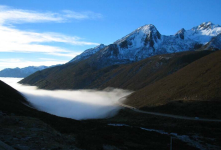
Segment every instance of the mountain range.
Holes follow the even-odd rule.
[[[216,50],[221,49],[221,25],[216,25],[210,22],[205,22],[193,28],[188,30],[182,29],[178,31],[175,35],[165,36],[167,35],[161,35],[154,25],[145,25],[139,28],[122,38],[118,40],[112,44],[106,46],[102,44],[94,48],[89,49],[85,51],[81,54],[77,56],[67,63],[63,65],[56,67],[52,69],[47,69],[41,72],[36,73],[28,77],[21,81],[21,83],[29,84],[38,86],[41,88],[55,89],[59,88],[66,89],[98,88],[104,88],[111,85],[105,84],[107,83],[118,75],[121,71],[116,72],[107,78],[106,78],[105,74],[106,74],[117,67],[122,64],[129,64],[143,60],[146,58],[151,58],[151,56],[157,56],[165,54],[174,54],[178,52],[190,51],[211,50]],[[120,87],[119,85],[115,87],[126,88],[122,84]],[[158,61],[158,65],[161,66],[162,62]],[[139,72],[144,67],[142,67],[136,71]],[[133,83],[135,86],[142,83]],[[172,57],[169,55],[168,59]]]
[[[199,120],[203,118],[214,119],[221,119],[221,68],[221,50],[221,26],[209,22],[205,22],[189,30],[181,29],[176,34],[168,36],[160,34],[154,25],[146,25],[139,28],[122,38],[111,44],[106,46],[102,44],[94,48],[88,49],[65,64],[45,69],[34,73],[20,81],[21,84],[25,84],[34,85],[44,89],[103,89],[110,87],[128,89],[134,92],[125,99],[124,104],[134,109],[122,109],[115,117],[103,119],[78,121],[71,119],[54,116],[31,108],[30,104],[15,90],[4,83],[0,81],[0,110],[7,115],[0,117],[6,125],[3,124],[0,129],[6,136],[0,137],[5,143],[14,146],[19,145],[13,141],[20,140],[25,145],[39,149],[44,142],[39,141],[39,134],[47,141],[54,139],[53,144],[46,144],[48,149],[67,149],[67,146],[75,146],[85,149],[169,149],[170,139],[173,143],[173,149],[220,149],[220,122],[206,122]],[[167,115],[170,114],[183,116],[194,117],[192,121],[186,119],[166,117],[141,113],[137,109],[151,112],[159,112]],[[27,137],[32,137],[31,141],[24,138],[20,138],[21,132],[30,130],[23,130],[25,125],[23,119],[27,119],[31,131]],[[38,120],[45,122],[46,124],[37,127]],[[178,136],[187,143],[176,141]],[[155,133],[155,129],[157,129],[164,134]],[[47,131],[46,136],[40,132]],[[15,119],[16,116],[22,116],[22,118]],[[204,143],[203,147],[196,143]],[[51,127],[58,131],[50,130]],[[190,141],[195,140],[190,146]],[[33,135],[33,128],[36,132]],[[58,144],[61,144],[55,147],[51,147]]]
[[[169,36],[161,35],[154,25],[146,25],[141,27],[119,40],[107,46],[103,44],[91,49],[87,50],[64,65],[46,69],[40,72],[37,72],[21,80],[20,83],[34,85],[46,89],[103,89],[110,87],[128,89],[135,92],[127,98],[126,104],[140,109],[162,111],[173,114],[177,113],[181,115],[187,115],[191,116],[195,114],[198,116],[207,116],[210,118],[217,118],[217,114],[221,113],[217,107],[220,106],[219,101],[221,97],[219,72],[218,66],[220,65],[220,51],[216,51],[221,49],[221,26],[209,22],[205,22],[189,30],[182,29],[174,35]],[[208,109],[198,109],[200,108],[210,108]],[[215,114],[210,111],[214,110]],[[212,107],[207,107],[209,105]]]
[[[216,25],[210,22],[204,22],[198,26],[191,28],[193,29],[186,30],[182,28],[174,35],[166,36],[168,35],[161,35],[155,26],[151,24],[140,27],[126,36],[107,46],[105,46],[102,44],[99,46],[85,51],[81,54],[70,61],[71,62],[75,62],[78,60],[83,60],[92,57],[91,64],[94,64],[97,68],[102,68],[116,64],[124,64],[133,62],[141,60],[151,56],[162,54],[173,53],[185,51],[191,51],[196,50],[204,46],[208,49],[216,50],[221,48],[220,42],[221,34],[220,36],[221,30],[221,25]]]
[[[7,68],[0,71],[0,77],[14,77],[23,78],[28,76],[36,72],[37,71],[38,71],[48,68],[47,66],[37,66],[39,67],[32,66],[28,66],[30,67],[20,68]]]

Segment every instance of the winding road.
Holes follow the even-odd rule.
[[[146,114],[159,116],[172,118],[179,119],[189,120],[196,121],[212,122],[221,122],[221,120],[215,119],[210,119],[195,117],[189,117],[176,115],[168,114],[153,112],[144,111],[137,109],[134,107],[129,106],[121,103],[119,103],[119,105],[125,108],[131,109],[132,110],[136,112]]]

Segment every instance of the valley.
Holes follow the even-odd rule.
[[[220,41],[221,27],[210,22],[205,22],[188,30],[182,29],[173,35],[162,35],[154,25],[150,24],[142,26],[120,39],[108,45],[101,44],[95,47],[86,50],[63,65],[59,65],[40,70],[22,79],[19,83],[23,90],[18,89],[14,86],[0,81],[0,141],[16,149],[63,149],[114,150],[124,150],[169,149],[172,145],[173,149],[186,150],[199,149],[203,150],[212,149],[216,150],[221,149],[221,86],[221,60],[221,45]],[[27,92],[31,89],[32,93]]]
[[[170,137],[173,137],[173,147],[180,149],[209,149],[207,148],[219,149],[220,145],[220,122],[202,122],[197,120],[193,121],[183,120],[177,119],[138,113],[126,108],[121,110],[116,116],[109,118],[77,121],[77,120],[59,117],[33,109],[23,104],[26,100],[17,94],[17,92],[5,84],[1,82],[1,103],[0,107],[3,114],[1,113],[0,121],[2,122],[0,131],[1,133],[0,140],[15,148],[30,147],[33,149],[39,149],[39,147],[49,149],[55,148],[66,149],[108,149],[112,148],[125,149],[169,149]],[[48,141],[52,135],[57,138],[50,139],[50,144],[43,143],[40,139],[43,138]],[[25,140],[26,136],[30,138]],[[34,137],[37,133],[38,137]],[[18,142],[20,146],[16,145]],[[86,141],[87,145],[84,144]],[[27,130],[22,130],[24,128]]]

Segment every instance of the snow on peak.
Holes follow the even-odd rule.
[[[187,30],[187,31],[185,36],[189,39],[196,41],[202,44],[206,44],[208,42],[212,39],[212,37],[216,36],[221,33],[221,27],[220,25],[216,25],[211,22],[205,22],[197,26],[192,28],[193,29]]]
[[[175,35],[179,34],[183,34],[186,30],[183,28],[179,30]]]
[[[93,60],[98,62],[98,66],[103,67],[115,64],[119,64],[137,61],[155,55],[159,54],[174,53],[183,51],[194,50],[198,49],[210,42],[213,48],[219,48],[220,42],[220,37],[214,38],[221,33],[221,25],[216,25],[211,22],[205,22],[191,29],[187,30],[183,28],[174,35],[167,36],[165,35],[161,35],[155,26],[151,24],[145,25],[138,28],[129,34],[118,40],[112,44],[105,46],[102,44],[94,48],[85,51],[70,61],[71,62],[83,60],[88,58],[97,52],[97,56],[96,54]],[[214,39],[212,44],[211,39]]]
[[[96,47],[85,50],[84,52],[79,55],[78,55],[70,61],[68,62],[74,62],[86,59],[88,58],[100,50],[106,47],[104,44],[101,44],[97,46]]]
[[[180,38],[183,39],[184,39],[184,35],[186,30],[183,28],[182,29],[178,31],[175,35],[175,36]]]
[[[203,23],[198,26],[192,28],[192,30],[212,30],[217,27],[221,27],[220,25],[216,25],[211,22],[205,22]]]
[[[90,52],[94,53],[101,49],[105,47],[105,45],[103,44],[101,44],[97,46],[96,47],[85,50],[82,54],[85,53],[90,53]]]
[[[220,50],[221,48],[221,33],[215,37],[213,37],[211,41],[205,46],[206,49],[215,50]]]
[[[121,45],[121,48],[126,47],[128,48],[129,47],[143,47],[141,46],[145,45],[146,40],[154,38],[155,40],[160,39],[161,35],[160,34],[154,25],[150,24],[146,25],[145,25],[138,28],[129,34],[124,37],[120,39],[115,42],[114,43],[114,44]],[[123,43],[127,43],[126,45]],[[123,44],[123,47],[122,46]]]
[[[157,30],[155,26],[151,24],[147,24],[149,25],[145,25],[140,27],[136,30],[134,31],[138,32],[136,31],[141,32],[142,32],[146,34],[150,34],[148,33],[152,31],[154,32],[157,32]]]

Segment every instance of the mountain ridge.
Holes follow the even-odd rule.
[[[94,54],[98,51],[104,48],[105,47],[107,47],[103,44],[101,44],[93,48],[88,49],[83,52],[79,55],[78,55],[68,62],[69,63],[73,62],[77,62],[88,58]]]
[[[171,53],[186,51],[191,51],[196,50],[204,46],[209,42],[215,37],[221,33],[221,25],[216,25],[210,22],[205,22],[188,30],[186,30],[183,28],[173,35],[161,35],[155,26],[151,24],[145,25],[138,28],[127,35],[118,40],[113,43],[98,50],[92,55],[84,59],[87,59],[93,57],[92,61],[98,68],[102,68],[113,65],[118,64],[125,64],[141,60],[155,55]],[[221,45],[217,45],[218,49],[220,49]],[[87,50],[81,54],[82,56]]]
[[[135,30],[129,34],[118,40],[112,44],[103,47],[93,52],[93,48],[88,50],[91,51],[92,49],[92,55],[88,55],[79,61],[75,61],[67,63],[64,65],[36,73],[22,80],[20,83],[27,84],[35,85],[41,88],[54,89],[58,89],[62,88],[67,89],[98,88],[106,88],[100,84],[108,86],[113,84],[105,84],[110,80],[116,77],[120,71],[120,70],[114,74],[111,73],[115,69],[124,64],[132,64],[154,56],[165,57],[161,55],[174,54],[180,52],[200,50],[205,51],[205,45],[213,41],[214,38],[219,37],[217,33],[221,33],[221,26],[212,24],[211,22],[205,22],[189,30],[181,29],[176,34],[169,36],[161,35],[155,26],[151,24],[149,25],[145,25]],[[202,56],[199,52],[196,58],[190,55],[193,61]],[[221,49],[221,44],[218,42],[216,42],[216,49]],[[129,87],[116,84],[117,88],[127,88]],[[189,63],[191,63],[183,61],[182,67]],[[203,45],[204,41],[210,39],[207,43]],[[158,64],[162,63],[156,58]],[[175,65],[175,68],[179,69],[181,68]],[[112,75],[110,76],[107,74],[109,71]],[[109,76],[109,78],[104,77],[105,74]],[[133,90],[137,90],[137,88],[129,88]],[[176,60],[178,65],[179,60]],[[127,73],[130,74],[130,71]],[[213,36],[217,34],[217,36]]]
[[[38,71],[48,68],[47,66],[37,66],[39,67],[33,66],[27,66],[29,67],[19,68],[20,67],[12,68],[7,68],[0,71],[0,77],[19,77],[21,78],[26,77],[36,72],[37,71]]]

